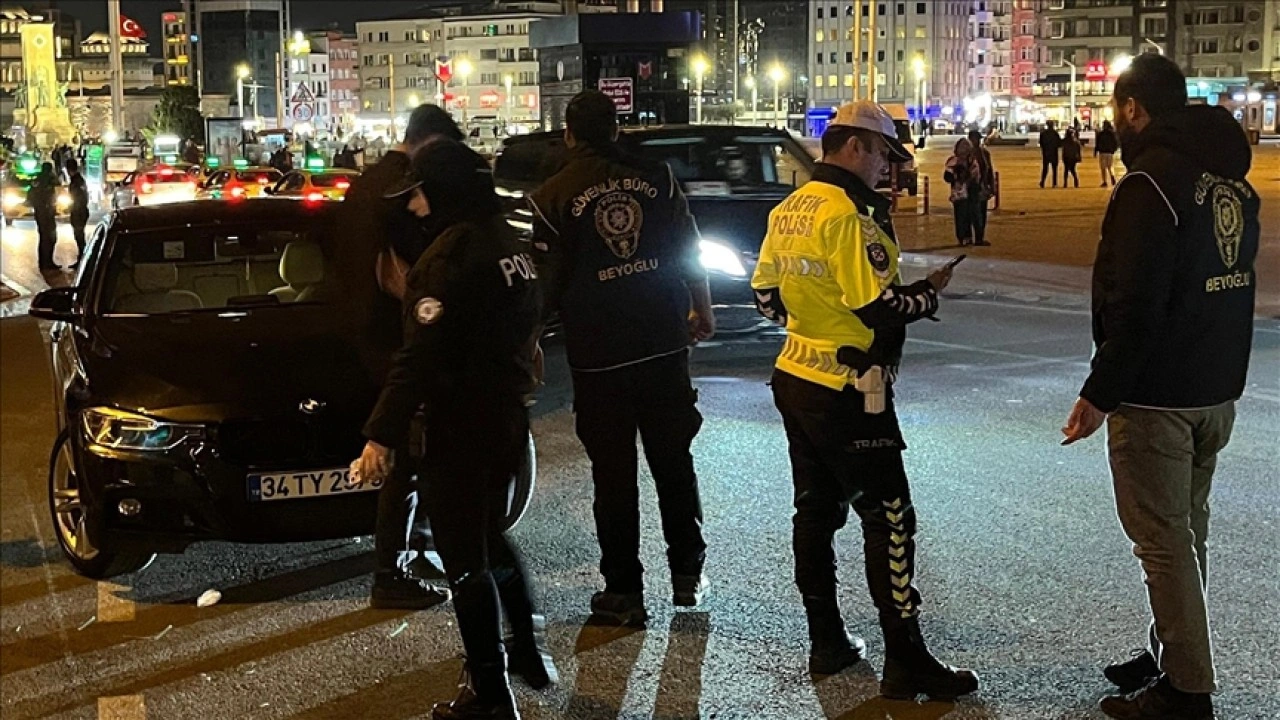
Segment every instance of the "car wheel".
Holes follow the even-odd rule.
[[[523,461],[515,477],[508,506],[508,511],[503,520],[502,528],[504,532],[514,528],[524,516],[530,506],[536,483],[537,469],[536,446],[531,432],[528,439]]]
[[[95,506],[81,491],[82,485],[74,463],[70,443],[63,437],[60,442],[50,469],[49,488],[50,507],[55,533],[64,556],[79,574],[94,579],[104,579],[138,571],[149,565],[155,557],[154,553],[117,552],[104,543],[102,508]]]

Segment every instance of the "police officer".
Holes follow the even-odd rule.
[[[890,202],[873,189],[888,162],[909,160],[887,111],[869,100],[843,105],[822,138],[823,159],[808,182],[774,209],[752,284],[761,313],[787,327],[787,336],[775,367],[771,386],[788,436],[795,488],[794,543],[796,583],[803,597],[811,639],[810,672],[834,674],[862,660],[866,644],[846,631],[836,599],[835,532],[845,524],[851,504],[862,520],[867,578],[887,646],[881,694],[895,698],[952,698],[977,690],[975,674],[941,664],[927,650],[918,622],[920,597],[913,583],[916,519],[902,458],[905,447],[894,408],[893,386],[908,324],[935,314],[939,292],[950,280],[949,267],[909,286],[899,280],[899,251],[889,214]]]
[[[592,597],[591,608],[596,620],[639,626],[647,620],[643,597],[635,436],[639,432],[657,489],[673,584],[674,605],[697,606],[707,588],[701,507],[690,447],[702,423],[688,369],[688,348],[691,342],[712,337],[714,324],[706,275],[699,261],[699,234],[682,192],[668,166],[623,154],[615,142],[618,132],[614,102],[597,91],[586,91],[573,98],[566,110],[568,163],[530,198],[535,214],[534,245],[545,290],[547,312],[560,310],[573,379],[577,433],[591,461],[595,492],[594,510],[606,588]]]
[[[426,503],[438,550],[454,593],[454,605],[466,654],[468,678],[455,702],[435,706],[433,717],[442,720],[519,717],[507,678],[507,667],[538,689],[558,679],[541,639],[542,620],[536,616],[522,564],[510,538],[500,531],[514,477],[526,450],[529,425],[524,399],[533,390],[533,358],[540,321],[540,303],[532,257],[503,217],[487,162],[473,151],[454,141],[436,140],[415,156],[408,193],[410,209],[423,220],[430,245],[411,270],[405,299],[404,346],[398,352],[379,401],[364,430],[369,442],[356,467],[358,476],[387,475],[390,464],[407,460],[390,452],[405,435],[418,406],[425,404],[427,440],[420,468]],[[510,648],[504,649],[499,601],[515,636]]]
[[[407,196],[384,197],[399,187],[412,170],[412,155],[434,138],[461,139],[463,135],[444,110],[434,105],[421,105],[411,114],[403,140],[351,184],[343,203],[344,223],[363,232],[353,233],[336,250],[345,306],[370,376],[378,384],[385,378],[394,352],[402,343],[400,301],[380,289],[375,269],[380,266],[378,257],[400,259],[383,267],[414,263],[428,244],[419,222],[405,206]],[[418,484],[408,463],[401,463],[379,492],[378,518],[375,533],[375,574],[371,597],[372,607],[388,609],[424,609],[447,599],[447,592],[430,584],[442,575],[424,555],[430,538],[424,512],[419,507]],[[407,435],[394,445],[402,456],[409,453]]]
[[[54,251],[56,244],[56,199],[60,185],[52,162],[44,162],[38,175],[34,178],[28,191],[27,200],[33,211],[38,233],[38,262],[40,271],[55,271],[60,269],[54,259]]]
[[[83,257],[86,243],[85,228],[89,218],[89,197],[87,184],[85,179],[79,171],[79,163],[74,159],[68,159],[66,163],[66,169],[69,177],[68,190],[71,199],[70,214],[70,221],[79,253],[78,258],[73,267],[77,267]]]

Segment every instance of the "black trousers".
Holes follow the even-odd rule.
[[[392,472],[379,492],[377,519],[375,527],[375,557],[376,573],[401,574],[417,555],[431,547],[432,537],[422,492],[422,485],[416,464],[411,461],[408,445],[395,448],[396,460]]]
[[[972,231],[971,208],[971,204],[968,198],[952,200],[954,216],[955,232],[958,242],[964,244],[973,239]]]
[[[773,394],[787,433],[795,489],[793,531],[796,584],[803,597],[835,601],[837,581],[834,536],[846,523],[851,505],[861,520],[866,578],[883,629],[899,628],[917,615],[921,598],[913,583],[914,571],[916,519],[902,457],[904,445],[890,396],[884,413],[870,416],[863,411],[863,395],[850,386],[839,392],[775,370],[772,382]]]
[[[979,186],[970,186],[969,191],[969,219],[972,229],[972,237],[975,243],[984,243],[988,217],[987,197]]]
[[[602,556],[601,571],[609,592],[634,593],[643,592],[643,568],[639,558],[640,530],[636,437],[638,431],[655,484],[670,568],[674,575],[700,575],[707,553],[702,531],[703,515],[690,447],[702,423],[689,373],[687,350],[676,354],[605,372],[575,372],[573,377],[576,431],[591,461],[595,493],[594,513]]]
[[[1067,184],[1068,175],[1074,178],[1074,186],[1079,188],[1079,178],[1077,170],[1078,163],[1074,162],[1064,162],[1062,177],[1064,188]]]
[[[86,243],[85,231],[89,216],[87,213],[83,214],[73,213],[70,218],[70,222],[79,252],[79,257],[83,257]]]
[[[474,668],[492,668],[506,659],[502,639],[502,607],[518,641],[532,642],[534,605],[530,593],[526,570],[512,539],[499,530],[511,500],[513,480],[527,450],[528,414],[518,395],[501,401],[472,399],[464,414],[440,412],[427,420],[428,446],[424,449],[421,475],[425,481],[424,497],[438,551],[454,594],[453,603],[468,663]]]
[[[38,233],[38,262],[41,269],[55,266],[54,257],[54,249],[56,245],[56,217],[52,214],[38,213],[34,214]]]
[[[1057,157],[1050,158],[1042,157],[1042,169],[1040,179],[1040,186],[1043,187],[1045,182],[1046,173],[1048,173],[1053,185],[1057,187],[1058,169],[1059,162]]]

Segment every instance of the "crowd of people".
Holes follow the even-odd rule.
[[[585,91],[566,107],[566,163],[529,201],[535,219],[532,246],[518,242],[503,219],[488,163],[460,142],[456,127],[437,107],[415,110],[403,142],[354,184],[345,209],[372,231],[342,259],[357,321],[386,381],[353,474],[385,480],[373,604],[382,607],[430,607],[452,595],[466,657],[466,678],[456,699],[433,708],[436,720],[518,718],[510,676],[542,689],[558,678],[520,553],[500,524],[528,431],[527,402],[539,383],[539,331],[553,311],[563,324],[575,398],[576,430],[591,464],[604,588],[589,599],[593,621],[635,627],[647,622],[640,545],[636,441],[639,436],[658,492],[675,607],[699,607],[712,587],[691,445],[702,424],[688,365],[688,347],[715,334],[715,322],[689,207],[669,167],[621,151],[613,103],[598,91]],[[1248,363],[1253,306],[1252,265],[1258,249],[1258,200],[1246,181],[1250,152],[1239,126],[1221,108],[1188,108],[1182,74],[1170,60],[1146,54],[1118,78],[1113,102],[1130,172],[1117,187],[1104,223],[1094,283],[1096,357],[1063,430],[1065,445],[1083,440],[1107,425],[1118,513],[1144,569],[1153,619],[1149,649],[1104,669],[1120,692],[1100,703],[1108,717],[1135,720],[1211,720],[1216,686],[1205,603],[1207,501],[1216,455],[1227,442]],[[929,651],[920,622],[921,595],[915,581],[916,525],[894,392],[908,325],[937,315],[955,263],[903,285],[889,200],[874,190],[887,163],[909,158],[887,111],[870,100],[842,106],[822,137],[823,155],[810,180],[775,208],[751,283],[759,312],[787,330],[770,383],[790,449],[793,479],[795,579],[809,627],[809,671],[839,673],[865,659],[867,644],[846,629],[836,591],[835,536],[852,508],[861,519],[868,588],[879,615],[885,657],[880,690],[888,698],[950,700],[978,690],[977,674],[942,663]],[[982,195],[992,164],[978,137],[957,142],[947,168],[957,204]],[[425,579],[405,561],[426,524],[444,567]],[[963,239],[982,242],[980,216],[967,208]],[[1197,202],[1193,186],[1213,182],[1214,203]],[[1223,238],[1222,211],[1236,220]],[[415,432],[429,439],[414,453]],[[417,494],[426,517],[412,510]]]

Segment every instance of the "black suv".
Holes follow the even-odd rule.
[[[749,283],[768,224],[769,212],[795,188],[809,181],[816,160],[787,132],[757,127],[719,126],[660,126],[623,130],[619,141],[628,152],[668,163],[682,185],[702,235],[702,262],[708,268],[720,332],[749,331],[764,326],[755,309]],[[536,189],[561,166],[566,150],[562,132],[547,132],[508,138],[499,149],[494,162],[495,183],[509,204],[509,221],[519,229],[530,230],[531,215],[523,196]]]

